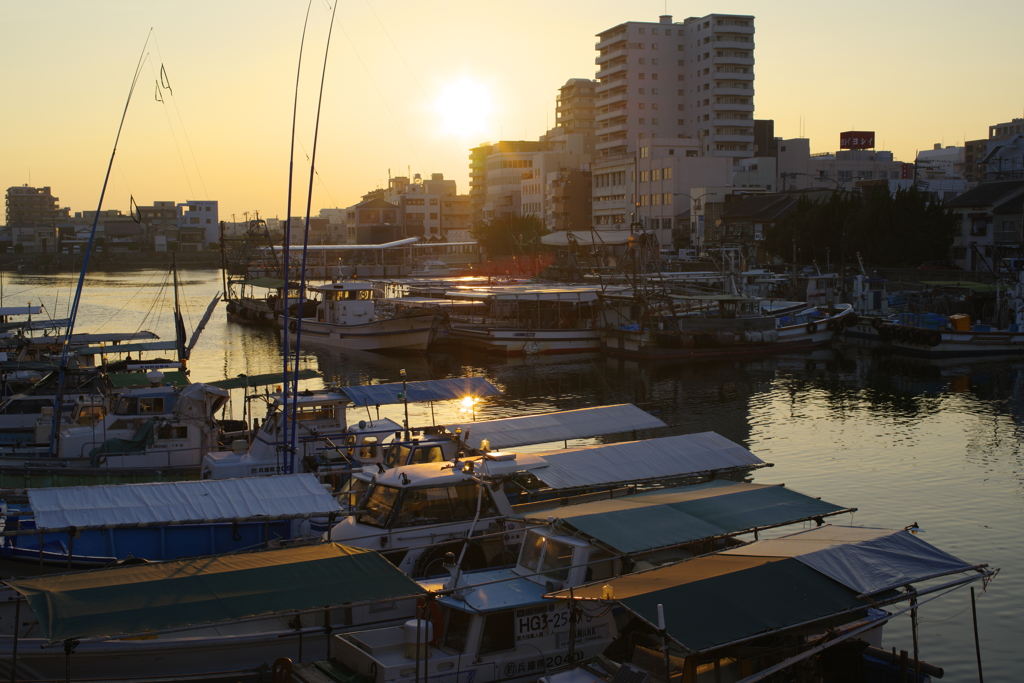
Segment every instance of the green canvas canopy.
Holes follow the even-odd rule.
[[[146,373],[138,372],[127,372],[123,373],[109,373],[107,376],[112,386],[119,389],[137,387],[147,387],[151,385],[150,380],[146,377]],[[188,378],[182,371],[168,370],[161,370],[163,377],[160,382],[162,385],[175,386],[185,386],[190,383]]]
[[[283,373],[267,373],[269,374],[254,375],[243,377],[230,378],[213,382],[208,382],[207,384],[226,390],[248,387],[253,387],[274,384],[283,384]],[[315,378],[320,376],[317,372],[311,369],[301,369],[299,372],[299,379],[302,380]]]
[[[552,514],[579,531],[623,553],[639,553],[667,546],[833,515],[852,510],[776,485],[762,485],[723,481],[713,481],[705,483],[562,507],[537,514],[535,518],[543,520]]]
[[[333,544],[324,544],[244,554],[219,556],[114,568],[103,570],[11,580],[4,582],[26,598],[49,642],[95,637],[136,634],[306,610],[338,606],[347,603],[394,599],[421,595],[426,591],[374,551]]]
[[[285,284],[285,280],[277,278],[267,277],[260,277],[241,281],[232,281],[233,284],[271,289],[282,289]],[[293,282],[288,286],[291,288],[298,288],[300,284]]]

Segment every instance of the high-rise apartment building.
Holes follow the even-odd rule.
[[[8,188],[6,199],[6,225],[11,226],[53,226],[56,221],[69,218],[69,209],[58,207],[58,198],[52,195],[50,187],[36,188],[25,185]]]
[[[597,157],[612,157],[635,153],[646,141],[685,138],[698,140],[701,156],[729,157],[737,167],[740,159],[754,156],[754,16],[712,14],[673,24],[671,16],[661,16],[659,22],[626,22],[598,34],[597,78],[595,128]]]

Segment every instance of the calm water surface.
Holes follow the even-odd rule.
[[[755,472],[757,483],[778,483],[859,511],[835,522],[897,529],[918,521],[928,542],[973,563],[986,562],[1003,570],[977,602],[985,674],[989,680],[1021,680],[1024,588],[1019,568],[1024,559],[1024,457],[1021,446],[1021,424],[1024,417],[1024,362],[957,364],[938,368],[874,357],[865,351],[839,346],[834,350],[748,362],[710,362],[647,365],[596,358],[562,359],[558,362],[506,363],[449,354],[398,358],[306,350],[300,364],[321,371],[327,380],[348,384],[399,380],[399,369],[406,369],[410,380],[470,375],[485,376],[505,393],[476,407],[477,419],[622,402],[635,402],[671,425],[654,436],[712,430],[744,445],[775,467]],[[173,296],[163,270],[89,276],[76,332],[152,330],[166,339],[172,336],[171,305]],[[220,307],[197,345],[190,365],[194,382],[280,370],[280,344],[273,332],[227,323]],[[923,606],[921,614],[921,658],[946,668],[946,681],[977,681],[968,591],[962,590]],[[77,274],[42,275],[6,274],[3,287],[7,305],[42,302],[52,318],[66,315]],[[181,271],[186,325],[191,330],[220,286],[218,271]],[[911,650],[909,619],[902,617],[886,627],[886,645]],[[436,420],[467,417],[461,405],[434,405]],[[414,405],[409,408],[413,424],[432,420],[429,407]],[[381,413],[400,419],[398,408],[381,408]],[[236,417],[241,416],[241,400],[230,406]]]

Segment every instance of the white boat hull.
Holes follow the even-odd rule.
[[[430,315],[389,318],[359,325],[340,325],[306,320],[302,321],[302,342],[333,348],[370,351],[425,351],[430,343],[437,327],[437,319],[432,311]],[[297,325],[291,323],[288,332],[289,341],[294,341],[297,336]]]
[[[514,329],[496,329],[481,325],[452,325],[450,340],[467,347],[512,357],[534,355],[567,354],[597,352],[600,348],[600,331],[588,329],[546,330]]]

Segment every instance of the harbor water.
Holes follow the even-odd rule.
[[[1024,558],[1024,459],[1020,441],[1024,416],[1024,361],[924,365],[883,356],[837,343],[829,350],[755,360],[645,364],[596,357],[502,360],[448,353],[398,357],[303,348],[299,365],[319,370],[325,381],[353,384],[399,381],[402,368],[410,381],[472,375],[485,377],[503,390],[503,395],[469,407],[458,403],[409,406],[411,424],[480,419],[630,402],[655,414],[670,426],[654,436],[713,430],[741,444],[775,467],[755,471],[753,482],[777,483],[858,511],[833,522],[895,529],[919,523],[925,541],[972,563],[986,562],[1003,570],[983,594],[978,584],[977,612],[985,677],[990,680],[1019,680],[1024,661],[1018,644],[1024,632],[1024,582],[1019,571]],[[164,339],[173,338],[173,293],[166,269],[97,274],[88,276],[76,332],[154,331]],[[281,371],[281,344],[274,330],[228,323],[220,306],[196,345],[189,365],[193,382]],[[961,590],[923,605],[920,614],[921,659],[946,669],[945,682],[978,680],[969,592]],[[43,304],[49,317],[66,317],[78,273],[38,275],[5,271],[2,294],[5,305]],[[190,331],[222,284],[219,270],[185,270],[180,273],[186,326]],[[912,650],[909,618],[901,617],[887,625],[883,644]],[[228,406],[229,417],[242,417],[241,394]],[[380,413],[401,421],[401,406],[382,407]],[[630,434],[618,434],[604,440],[625,440]]]

